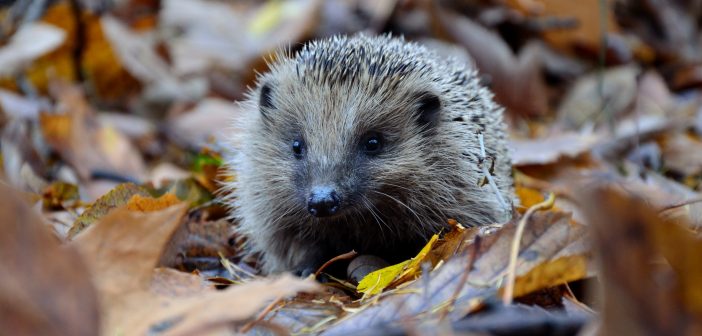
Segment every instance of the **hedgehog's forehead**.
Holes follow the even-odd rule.
[[[288,60],[296,77],[302,82],[323,85],[351,85],[366,86],[367,89],[374,90],[385,87],[395,86],[409,75],[423,75],[430,71],[431,65],[426,62],[427,58],[417,56],[425,50],[417,45],[405,43],[399,39],[381,38],[355,37],[357,38],[337,38],[308,44],[293,58]]]
[[[343,134],[363,132],[380,124],[391,125],[397,122],[402,122],[403,118],[394,117],[389,119],[392,111],[403,108],[412,103],[412,94],[426,89],[426,85],[417,84],[427,82],[415,79],[416,74],[410,74],[393,78],[373,78],[366,72],[343,81],[337,80],[331,75],[322,75],[316,78],[308,73],[298,77],[296,73],[291,75],[291,71],[280,71],[281,76],[274,75],[278,93],[276,102],[282,107],[282,112],[301,127],[308,128],[313,125],[316,130],[324,130],[324,134],[333,134],[341,136]],[[410,118],[410,114],[406,114],[406,118]]]

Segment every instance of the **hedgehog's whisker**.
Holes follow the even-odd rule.
[[[363,196],[362,199],[364,205],[369,211],[373,217],[377,225],[379,226],[382,237],[383,235],[383,240],[385,240],[383,227],[381,223],[390,230],[390,233],[393,233],[393,228],[384,221],[382,219],[379,214],[375,212],[374,208],[377,210],[373,204],[373,203],[368,200],[367,197]]]
[[[384,182],[384,184],[394,187],[399,188],[405,190],[409,192],[413,192],[413,190],[403,186],[397,185],[392,183]]]
[[[421,227],[423,222],[419,215],[412,209],[404,203],[396,198],[388,194],[375,190],[370,190],[373,192],[387,197],[393,200],[404,207],[408,210],[417,218],[419,226]],[[413,226],[416,231],[417,227],[417,226]]]
[[[276,220],[271,221],[270,225],[271,227],[275,227],[277,223],[278,222],[287,216],[299,210],[295,207],[289,207],[279,216],[275,219]],[[275,232],[279,232],[288,228],[292,227],[295,223],[287,223],[283,225],[278,226]]]

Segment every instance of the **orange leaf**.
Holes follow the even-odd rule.
[[[155,198],[147,196],[143,196],[138,194],[133,195],[126,205],[127,209],[134,211],[148,212],[161,210],[169,207],[173,205],[181,203],[181,202],[175,194],[171,193],[167,193],[158,198]]]

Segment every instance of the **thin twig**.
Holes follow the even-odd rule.
[[[658,210],[659,213],[662,213],[666,211],[685,206],[693,204],[702,202],[702,198],[692,198],[694,199],[689,199],[684,201],[667,205]]]
[[[326,262],[314,273],[314,277],[316,278],[324,269],[334,262],[341,260],[350,259],[354,257],[358,254],[355,250],[351,251],[334,257]]]
[[[454,292],[445,310],[443,310],[442,314],[438,320],[442,322],[451,310],[461,292],[465,285],[468,279],[469,274],[471,271],[477,258],[477,253],[480,248],[481,238],[480,236],[476,236],[473,243],[473,247],[471,253],[467,254],[468,259],[468,263],[467,267],[463,272],[459,281],[459,283]]]
[[[509,263],[507,271],[507,281],[505,285],[505,289],[503,295],[503,302],[506,306],[512,303],[516,276],[516,267],[521,240],[526,224],[533,213],[537,211],[551,208],[554,204],[555,200],[555,196],[552,192],[547,199],[529,208],[519,222],[512,242],[510,253]]]
[[[258,323],[263,320],[268,313],[273,310],[273,309],[282,299],[282,297],[279,297],[274,300],[259,313],[255,319],[251,321],[246,324],[241,328],[240,333],[244,334],[246,333],[251,329]]]

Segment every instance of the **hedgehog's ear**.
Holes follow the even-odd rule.
[[[266,111],[275,108],[273,104],[272,97],[272,91],[270,83],[264,83],[261,87],[259,93],[259,105],[260,111],[265,117]]]
[[[417,104],[416,102],[418,116],[417,121],[420,126],[427,128],[432,128],[438,121],[441,108],[441,102],[438,96],[430,92],[423,92],[417,95]]]

